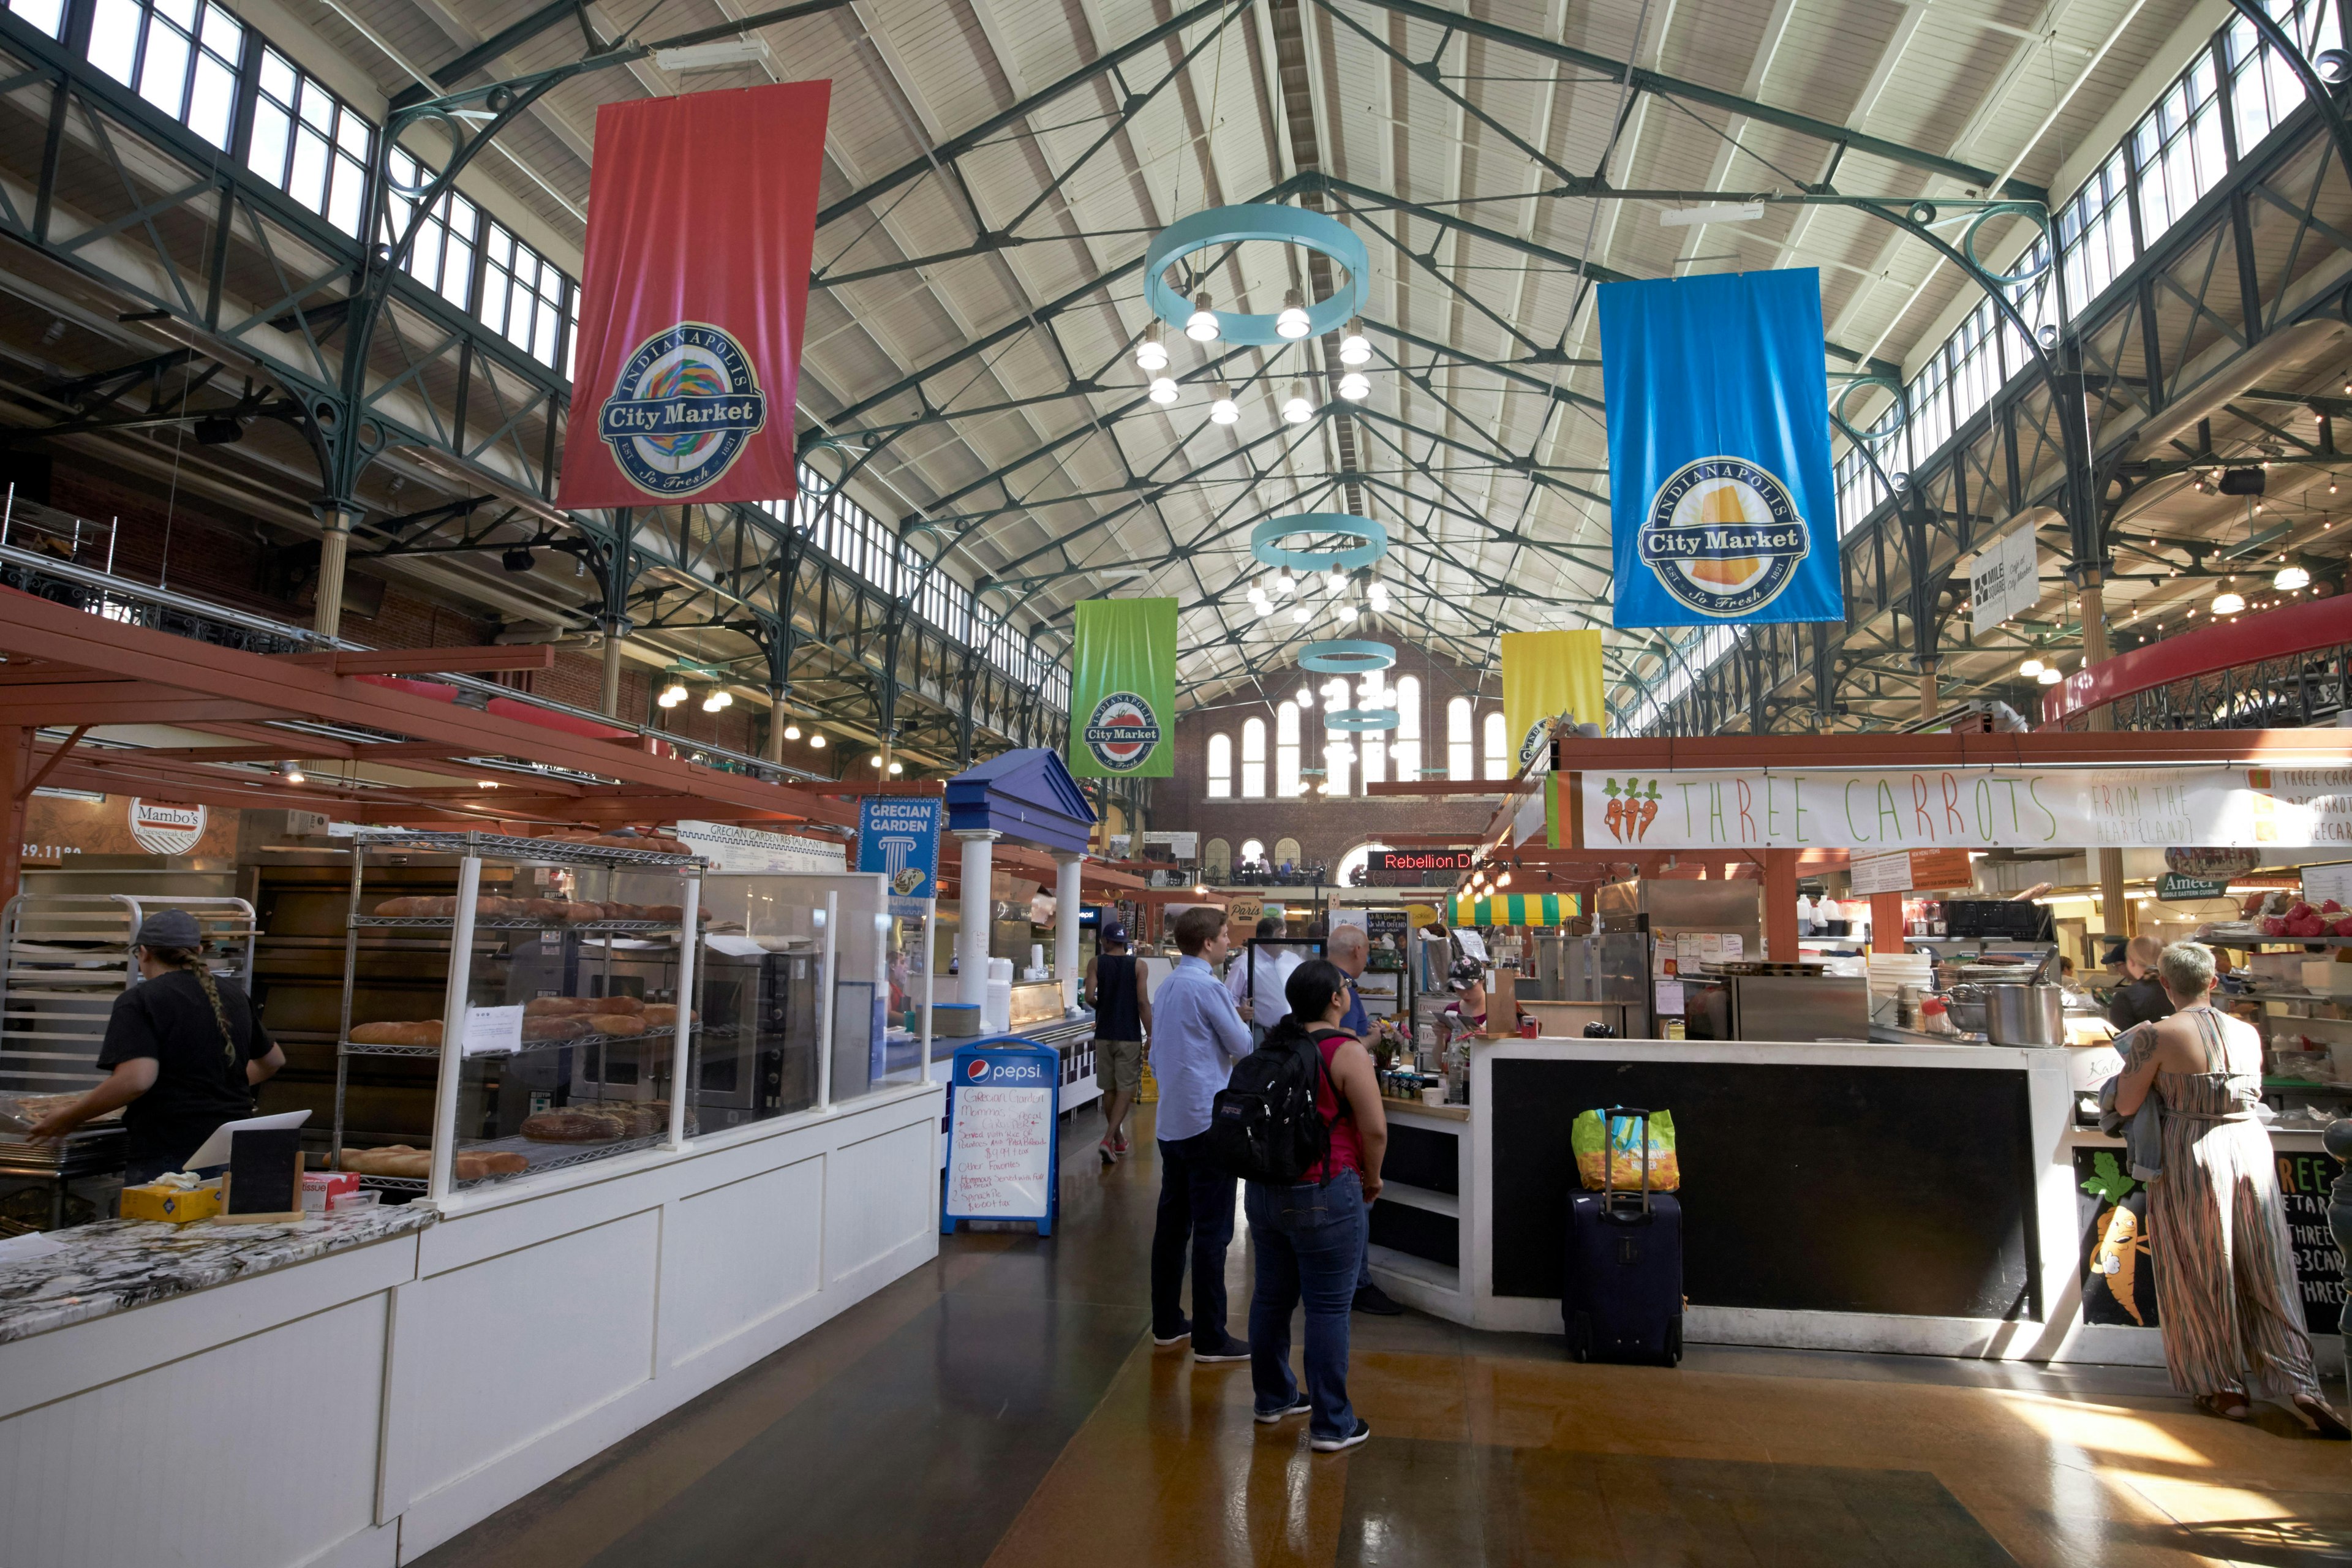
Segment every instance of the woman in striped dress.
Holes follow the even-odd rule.
[[[2174,1384],[2208,1414],[2242,1421],[2250,1415],[2248,1387],[2294,1409],[2308,1428],[2328,1437],[2352,1437],[2352,1430],[2322,1396],[2305,1329],[2272,1146],[2253,1110],[2261,1094],[2262,1045],[2256,1029],[2211,1007],[2215,962],[2202,944],[2180,942],[2162,950],[2157,971],[2177,1012],[2128,1031],[2116,1041],[2127,1064],[2116,1095],[2116,1107],[2128,1116],[2153,1092],[2160,1106],[2162,1173],[2149,1184],[2148,1218],[2158,1303],[2168,1369]]]

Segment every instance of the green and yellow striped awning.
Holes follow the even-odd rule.
[[[1558,926],[1581,914],[1580,895],[1538,894],[1499,894],[1483,900],[1454,899],[1453,923],[1462,926],[1496,927],[1537,927]]]

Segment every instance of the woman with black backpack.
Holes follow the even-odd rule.
[[[1248,1320],[1256,1421],[1271,1425],[1295,1414],[1310,1413],[1310,1447],[1318,1452],[1341,1452],[1370,1436],[1370,1426],[1356,1415],[1346,1391],[1350,1313],[1370,1203],[1378,1195],[1387,1129],[1371,1057],[1359,1038],[1338,1024],[1350,1002],[1348,976],[1327,959],[1304,963],[1289,977],[1285,991],[1290,1010],[1255,1053],[1263,1063],[1287,1052],[1314,1076],[1314,1125],[1307,1130],[1318,1152],[1294,1184],[1248,1180],[1244,1203],[1255,1258],[1255,1291]],[[1305,1345],[1306,1393],[1301,1393],[1288,1365],[1289,1319],[1303,1296],[1307,1310]]]

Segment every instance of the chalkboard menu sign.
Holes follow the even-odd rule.
[[[2147,1187],[2131,1177],[2120,1149],[2082,1148],[2074,1155],[2082,1229],[2083,1317],[2085,1323],[2144,1327],[2160,1326],[2153,1281],[2152,1256],[2162,1240],[2148,1232]],[[2315,1334],[2336,1332],[2344,1302],[2344,1260],[2329,1229],[2326,1213],[2332,1184],[2345,1167],[2322,1152],[2281,1150],[2275,1154],[2283,1205],[2307,1331]]]

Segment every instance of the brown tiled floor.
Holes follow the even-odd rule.
[[[1049,1243],[1023,1233],[957,1237],[935,1264],[423,1560],[435,1568],[706,1568],[794,1563],[1073,1568],[1298,1564],[1315,1568],[1584,1564],[2180,1564],[2221,1561],[2294,1565],[2352,1562],[2352,1447],[2304,1439],[2283,1415],[2243,1427],[2195,1415],[2153,1373],[1696,1347],[1678,1371],[1574,1365],[1546,1338],[1484,1335],[1423,1317],[1355,1320],[1351,1394],[1376,1436],[1349,1455],[1312,1455],[1302,1421],[1264,1429],[1251,1421],[1247,1365],[1203,1367],[1150,1345],[1143,1267],[1156,1175],[1148,1148],[1110,1173],[1091,1162],[1095,1121],[1084,1112],[1067,1140],[1063,1223]],[[1247,1308],[1247,1253],[1238,1240],[1229,1259],[1236,1325]]]

